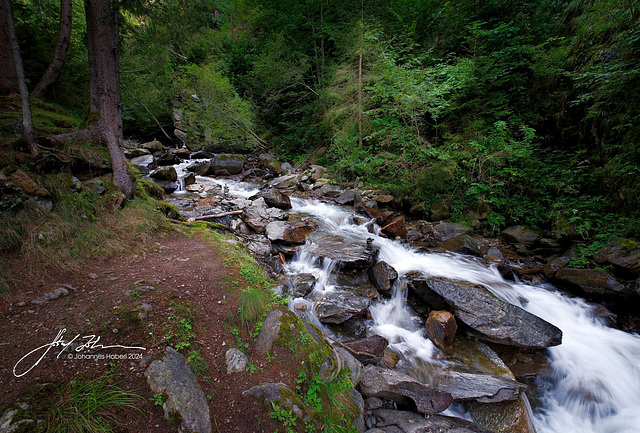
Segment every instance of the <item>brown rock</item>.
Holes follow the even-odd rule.
[[[399,238],[406,239],[407,235],[407,231],[404,218],[403,216],[398,216],[382,228],[381,231],[395,238]]]
[[[356,359],[357,359],[364,364],[376,364],[382,360],[384,352],[389,343],[385,338],[377,335],[373,335],[364,339],[342,344]]]
[[[632,291],[626,289],[626,287],[604,271],[593,269],[562,268],[555,273],[555,278],[571,287],[576,287],[589,294],[596,295],[610,295],[614,294],[623,295],[629,295]]]
[[[29,194],[34,194],[42,197],[46,197],[50,195],[48,191],[44,188],[39,186],[33,179],[24,172],[22,170],[18,169],[8,177],[9,182],[10,182],[16,187]]]
[[[455,335],[457,328],[457,324],[454,316],[450,312],[441,310],[436,310],[430,312],[430,313],[425,326],[425,336],[431,340],[436,346],[445,351],[446,351],[452,348]]]

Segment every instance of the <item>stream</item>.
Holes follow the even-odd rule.
[[[398,369],[419,379],[424,371],[446,364],[439,349],[424,337],[423,327],[406,301],[405,275],[417,272],[425,276],[440,276],[482,285],[502,300],[514,304],[560,328],[563,333],[562,344],[545,350],[552,366],[552,374],[536,377],[530,393],[535,394],[533,422],[538,433],[637,433],[640,429],[640,337],[606,326],[594,313],[595,306],[580,298],[570,297],[548,284],[532,285],[504,280],[495,268],[477,259],[455,254],[437,254],[418,251],[407,244],[385,238],[369,232],[364,224],[358,226],[353,222],[354,210],[323,202],[292,197],[289,213],[312,219],[318,226],[291,261],[284,266],[287,274],[313,274],[317,279],[313,291],[303,299],[291,299],[290,307],[330,335],[336,335],[315,317],[313,304],[329,292],[345,290],[344,283],[338,278],[339,262],[327,259],[321,260],[313,255],[314,239],[326,235],[337,236],[346,244],[365,246],[367,238],[372,238],[374,247],[379,250],[379,258],[395,268],[399,275],[390,299],[375,301],[369,308],[368,333],[381,335],[390,341],[389,348],[399,355]],[[205,178],[229,186],[229,195],[246,198],[257,192],[257,186],[232,181]],[[302,309],[292,308],[297,303],[304,303],[310,308]]]

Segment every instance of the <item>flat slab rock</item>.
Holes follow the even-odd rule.
[[[561,268],[555,274],[555,278],[561,282],[571,287],[576,287],[585,292],[592,295],[631,295],[633,290],[628,289],[604,271],[595,269]]]
[[[434,381],[434,385],[438,390],[449,392],[455,401],[476,401],[482,403],[495,403],[505,401],[512,401],[518,399],[523,391],[529,387],[514,380],[491,375],[481,374],[476,374],[453,371],[444,371]]]
[[[368,267],[373,265],[376,261],[378,254],[378,250],[366,250],[366,244],[355,242],[351,242],[339,236],[326,233],[315,233],[310,236],[311,244],[304,249],[315,256],[337,261],[341,262],[343,265],[351,267]]]
[[[167,398],[162,407],[166,418],[170,419],[175,417],[178,413],[182,421],[178,429],[178,433],[211,433],[211,424],[208,404],[203,392],[198,386],[196,378],[185,357],[168,346],[164,358],[152,362],[145,372],[145,376],[152,392],[165,394]]]
[[[558,345],[562,342],[562,331],[555,326],[517,306],[501,300],[484,287],[466,282],[436,277],[412,281],[411,285],[416,294],[428,303],[439,300],[444,302],[452,308],[456,317],[474,331],[473,333],[483,340],[513,346],[531,348],[542,348]]]
[[[365,368],[362,376],[357,386],[358,391],[365,397],[377,397],[392,400],[398,403],[405,404],[415,405],[417,412],[424,414],[435,414],[444,410],[454,401],[450,393],[438,390],[411,377],[397,371],[370,365]]]
[[[385,432],[418,433],[493,433],[464,419],[439,415],[434,415],[427,417],[411,412],[399,411],[387,409],[378,409],[371,412],[375,420],[375,426]],[[393,430],[394,427],[399,430]]]
[[[364,312],[371,305],[371,299],[346,292],[330,292],[316,303],[316,313],[320,321],[324,323],[341,323]]]

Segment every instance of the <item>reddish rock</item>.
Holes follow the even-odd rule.
[[[403,216],[398,216],[382,228],[381,231],[389,235],[393,238],[401,237],[402,239],[406,239],[408,233],[406,228],[405,221]]]
[[[358,205],[356,208],[357,211],[366,215],[370,218],[376,218],[381,215],[381,211],[373,207],[371,207],[363,205]]]
[[[436,346],[445,351],[446,351],[452,348],[454,339],[457,329],[457,324],[454,316],[450,312],[441,310],[436,310],[430,312],[430,313],[425,326],[425,336],[431,340]]]

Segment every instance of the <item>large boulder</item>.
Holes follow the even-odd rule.
[[[384,226],[381,229],[381,231],[391,237],[392,239],[397,238],[406,239],[407,235],[407,230],[404,218],[404,216],[400,215],[394,218]]]
[[[12,175],[7,176],[8,181],[16,188],[20,189],[26,193],[36,195],[42,197],[47,197],[51,194],[44,188],[39,185],[28,175],[23,171],[18,169],[11,174]]]
[[[246,159],[243,155],[235,154],[217,154],[211,159],[209,173],[214,175],[226,172],[231,175],[242,173]]]
[[[430,207],[430,217],[431,221],[440,221],[448,219],[451,215],[451,204],[449,200],[445,199],[439,199],[434,201]]]
[[[525,226],[520,225],[516,226],[512,226],[505,229],[501,234],[502,238],[508,243],[516,244],[533,245],[540,237],[540,231],[531,229]]]
[[[470,231],[470,229],[461,225],[454,223],[449,223],[441,222],[433,227],[433,236],[437,242],[444,242],[450,239],[460,236],[468,234]]]
[[[452,308],[457,318],[471,329],[472,333],[482,340],[513,346],[531,348],[541,348],[558,345],[562,340],[562,331],[553,325],[519,307],[499,299],[483,286],[477,285],[462,281],[456,281],[438,277],[413,280],[410,285],[416,294],[428,303],[436,303],[438,308],[443,302]]]
[[[153,361],[144,373],[153,393],[166,395],[166,399],[162,406],[166,419],[179,419],[178,433],[211,433],[211,424],[208,404],[203,392],[198,386],[197,380],[185,357],[169,347],[163,358]]]
[[[341,205],[345,205],[354,204],[355,198],[356,200],[356,195],[355,191],[351,190],[347,190],[334,199],[335,202]]]
[[[426,417],[413,412],[399,411],[388,409],[377,409],[372,412],[376,429],[370,430],[385,433],[493,433],[469,421],[460,418],[438,415],[434,415]]]
[[[321,299],[316,302],[315,309],[319,320],[324,323],[331,323],[335,324],[344,322],[351,318],[362,314],[371,305],[371,299],[353,294],[348,292],[330,292]]]
[[[260,191],[249,199],[254,200],[259,198],[263,198],[267,205],[271,207],[275,207],[284,210],[291,209],[292,205],[289,197],[278,190],[274,188],[268,188]]]
[[[311,274],[306,274],[304,273],[293,276],[288,282],[288,293],[290,297],[298,298],[307,296],[308,294],[312,292],[317,280],[315,276]]]
[[[160,152],[164,150],[164,145],[163,147],[162,143],[157,140],[153,140],[153,141],[140,144],[139,148],[140,147],[147,150],[151,152]]]
[[[469,235],[464,235],[451,238],[444,241],[438,245],[446,250],[461,254],[469,255],[479,257],[483,257],[482,251],[483,243],[479,240]]]
[[[518,399],[523,391],[529,387],[514,380],[487,374],[477,374],[454,371],[444,371],[438,375],[434,381],[434,386],[441,391],[445,391],[451,394],[454,400],[459,401],[466,401],[471,400],[483,403],[494,403],[504,401],[510,401]]]
[[[283,314],[280,310],[272,310],[265,319],[258,335],[256,343],[256,349],[258,353],[264,355],[271,350],[274,342],[278,339],[281,326],[281,322],[280,320]]]
[[[292,244],[304,244],[308,235],[314,230],[314,226],[301,221],[273,221],[268,224],[265,229],[266,234],[269,239],[274,242],[279,242],[291,245]]]
[[[186,169],[187,171],[195,173],[197,175],[202,176],[206,175],[209,171],[211,165],[211,161],[194,161],[194,162],[187,166]]]
[[[622,284],[617,281],[611,276],[602,270],[590,269],[562,268],[555,273],[555,279],[571,288],[576,288],[588,294],[597,296],[616,295],[630,295],[633,291],[628,289]]]
[[[380,292],[387,296],[391,296],[393,284],[394,284],[398,277],[398,273],[392,266],[383,261],[378,261],[368,272],[369,279],[379,292]]]
[[[609,264],[614,266],[616,270],[626,276],[638,276],[640,273],[640,244],[632,240],[623,238],[618,238],[609,242],[606,246],[595,253],[593,257],[596,262],[604,264]]]
[[[312,165],[310,169],[310,177],[314,182],[319,180],[319,179],[323,177],[327,169],[323,167],[318,165]]]
[[[326,258],[341,262],[344,266],[351,267],[368,267],[373,265],[376,261],[379,251],[376,249],[367,249],[367,245],[362,244],[336,235],[325,233],[314,233],[310,236],[311,246],[305,247],[306,251],[318,257]]]
[[[287,411],[302,424],[314,425],[318,428],[320,427],[321,419],[316,409],[308,403],[300,396],[283,383],[262,383],[251,388],[243,392],[242,396],[246,398],[248,397],[253,398],[271,408],[272,405],[277,406],[282,410]]]
[[[278,177],[269,181],[268,185],[280,189],[297,189],[300,182],[301,175],[297,174],[289,174],[291,175],[286,175]]]
[[[441,391],[429,385],[423,383],[409,376],[395,370],[391,370],[376,366],[370,365],[365,368],[357,388],[364,397],[377,397],[391,400],[398,403],[416,407],[417,412],[423,414],[435,414],[444,410],[452,404],[454,398],[447,392]]]
[[[180,158],[176,155],[170,152],[165,152],[156,159],[158,165],[161,166],[168,166],[178,164],[181,162]]]
[[[149,176],[155,179],[162,180],[160,181],[176,182],[178,179],[177,173],[174,167],[170,166],[164,166],[166,167],[161,167],[151,172]]]

